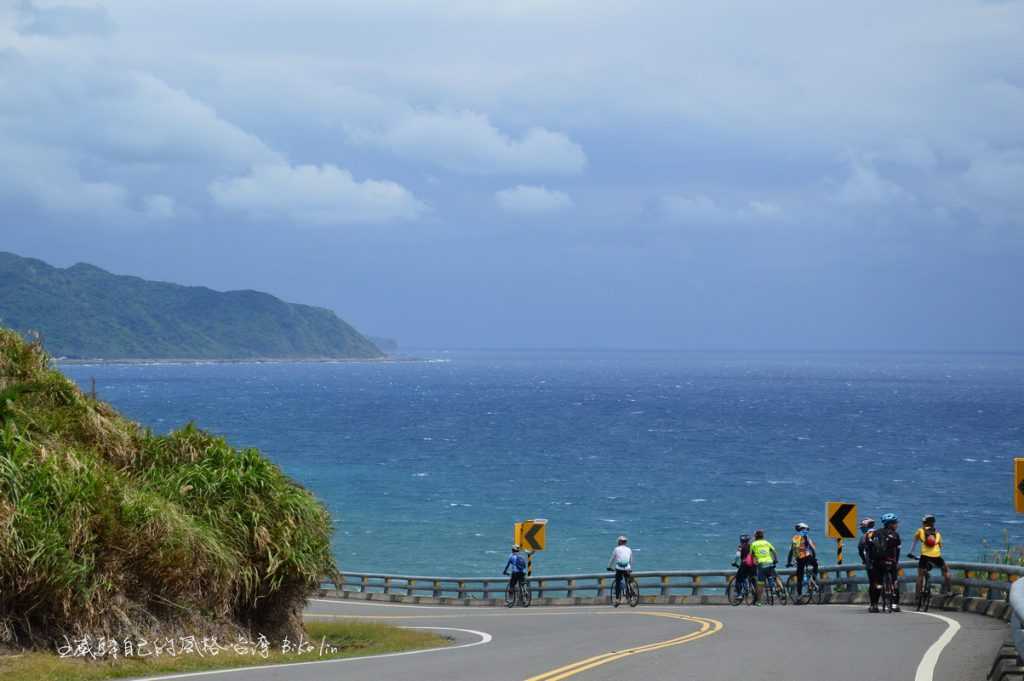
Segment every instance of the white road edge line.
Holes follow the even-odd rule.
[[[927,650],[917,668],[914,681],[933,681],[934,673],[938,660],[943,650],[952,640],[962,627],[958,622],[948,617],[929,612],[905,611],[911,613],[935,618],[947,623],[947,628],[943,633]]]
[[[142,677],[135,681],[162,681],[234,673],[249,672],[258,670],[287,668],[325,664],[352,663],[419,654],[442,652],[469,648],[490,643],[493,639],[492,635],[486,632],[468,629],[449,627],[400,627],[407,629],[424,629],[442,631],[456,631],[479,636],[481,640],[473,642],[450,647],[442,647],[411,651],[338,659],[322,660],[253,666],[176,674],[152,677]]]

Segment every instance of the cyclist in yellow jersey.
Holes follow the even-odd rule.
[[[758,589],[757,598],[758,603],[761,603],[761,592],[768,579],[776,579],[775,567],[778,561],[778,556],[773,545],[764,538],[764,530],[759,529],[755,531],[755,541],[751,543],[750,548],[757,566]]]
[[[910,550],[909,555],[913,557],[915,547],[921,542],[921,553],[918,564],[917,591],[921,591],[923,587],[924,572],[933,567],[942,569],[944,585],[944,593],[950,593],[951,589],[950,578],[950,571],[941,554],[943,542],[941,533],[935,528],[935,516],[930,514],[922,517],[922,527],[916,531]]]
[[[801,595],[803,590],[805,570],[809,567],[813,570],[814,579],[818,578],[818,565],[816,557],[816,546],[808,534],[809,526],[802,522],[795,525],[796,534],[792,537],[786,567],[792,567],[794,559],[796,560],[796,585],[797,595]]]

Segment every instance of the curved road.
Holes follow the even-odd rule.
[[[307,619],[359,618],[406,626],[436,629],[455,640],[453,646],[432,651],[254,669],[172,675],[156,678],[198,681],[528,681],[618,681],[627,680],[760,681],[983,681],[997,650],[1007,635],[1007,625],[1002,621],[966,613],[869,615],[864,606],[734,607],[724,606],[641,606],[635,609],[602,607],[551,607],[510,610],[486,607],[412,606],[346,601],[313,600],[307,610]]]

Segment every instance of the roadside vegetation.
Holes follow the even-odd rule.
[[[82,393],[73,382],[54,369],[40,344],[26,342],[15,332],[0,328],[0,652],[49,651],[49,657],[67,639],[90,635],[134,640],[184,636],[216,636],[233,641],[239,635],[297,639],[302,633],[301,609],[322,575],[335,571],[330,549],[331,521],[323,505],[254,449],[235,449],[222,439],[190,425],[168,435],[158,435],[118,415],[110,406]],[[2,664],[22,664],[12,657]]]
[[[28,652],[18,656],[0,656],[0,677],[7,681],[92,681],[180,672],[192,672],[274,664],[298,663],[424,649],[447,645],[450,641],[431,632],[402,629],[382,624],[346,621],[307,623],[307,637],[314,649],[301,653],[282,653],[276,645],[265,658],[261,655],[239,654],[233,650],[223,651],[215,657],[200,657],[196,655],[144,659],[87,661],[80,659],[62,659],[51,653]]]

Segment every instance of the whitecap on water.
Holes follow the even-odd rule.
[[[964,458],[963,461],[968,462],[977,462],[977,459],[971,458]]]
[[[600,521],[608,523],[614,523],[618,522],[617,520],[613,519],[611,519],[601,518]]]
[[[705,502],[708,500],[704,498],[694,498],[690,500],[690,501],[694,503],[700,503]]]
[[[420,473],[416,473],[411,477],[425,477],[429,476],[429,473],[425,472],[418,472]]]

